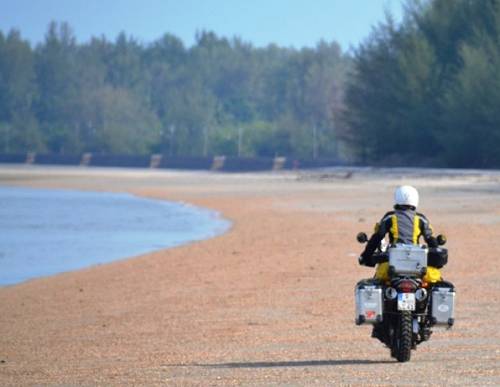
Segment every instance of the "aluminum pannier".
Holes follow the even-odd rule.
[[[355,290],[355,296],[356,310],[355,321],[357,325],[368,323],[372,323],[382,322],[383,308],[383,300],[382,287],[378,284],[374,283],[368,279],[357,283]]]
[[[444,325],[450,327],[454,325],[454,314],[456,293],[454,286],[449,282],[443,281],[434,285],[432,291],[431,302],[432,308],[431,306],[432,324],[435,325]]]

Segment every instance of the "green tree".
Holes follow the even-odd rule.
[[[481,168],[495,166],[500,166],[500,114],[498,107],[500,100],[500,77],[498,70],[500,63],[500,55],[499,34],[493,40],[492,36],[478,36],[478,43],[474,45],[466,45],[462,48],[461,55],[463,62],[463,66],[457,77],[457,82],[447,93],[445,103],[446,115],[443,119],[442,142],[446,158],[452,165],[462,167],[476,167]]]
[[[157,117],[132,93],[126,89],[114,88],[110,86],[106,86],[94,91],[93,95],[89,95],[88,109],[85,114],[89,121],[90,133],[84,150],[99,153],[132,154],[149,154],[155,143],[159,140],[160,126]]]
[[[394,139],[398,134],[399,126],[397,111],[400,105],[401,93],[401,79],[398,52],[395,46],[398,33],[392,21],[388,20],[386,24],[378,27],[372,34],[369,39],[360,46],[355,53],[354,62],[355,69],[349,80],[349,85],[346,96],[347,110],[345,114],[346,123],[352,130],[343,138],[351,142],[364,162],[372,162],[387,156],[392,151],[397,152]]]
[[[83,151],[128,153],[153,151],[179,155],[206,155],[224,153],[262,156],[287,155],[296,157],[329,156],[336,154],[340,112],[343,108],[344,85],[350,58],[341,52],[337,43],[320,42],[316,47],[298,50],[271,45],[264,48],[256,48],[238,38],[228,39],[207,31],[199,33],[193,46],[186,48],[177,36],[166,34],[152,44],[142,44],[122,32],[113,42],[100,37],[78,45],[68,24],[52,22],[49,26],[44,41],[33,49],[14,32],[7,36],[0,34],[0,137],[0,150],[23,152],[33,150],[60,153],[78,153]]]
[[[22,39],[18,31],[12,30],[5,37],[0,31],[0,138],[0,148],[4,152],[22,152],[28,150],[34,151],[43,149],[43,140],[32,110],[37,93],[35,78],[33,53],[29,44]]]
[[[347,133],[352,145],[366,162],[421,165],[426,164],[458,166],[486,166],[499,164],[495,154],[498,141],[495,105],[499,100],[496,92],[497,78],[494,69],[498,64],[499,3],[495,0],[436,0],[421,2],[409,2],[403,23],[396,26],[390,18],[375,30],[369,38],[355,53],[355,70],[350,80],[346,98],[347,110],[345,117],[351,130]],[[481,134],[481,138],[474,138],[473,130]]]
[[[36,115],[44,132],[49,150],[58,153],[71,153],[80,150],[80,141],[79,124],[75,116],[79,110],[77,101],[79,96],[78,77],[78,68],[76,58],[77,47],[73,33],[68,24],[64,23],[59,25],[53,21],[49,26],[44,43],[38,46],[35,52],[36,58],[36,74],[39,92],[36,107]]]

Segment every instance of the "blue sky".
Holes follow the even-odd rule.
[[[196,32],[204,29],[215,31],[219,36],[231,37],[236,36],[257,46],[264,46],[271,43],[299,48],[305,46],[313,46],[321,39],[328,41],[337,40],[344,49],[355,46],[370,33],[372,26],[383,20],[385,11],[390,11],[397,20],[401,19],[402,8],[401,0],[141,0],[0,0],[0,30],[6,32],[12,28],[19,29],[23,37],[34,43],[42,41],[50,20],[69,22],[79,42],[87,41],[90,37],[104,35],[112,41],[121,30],[145,43],[156,40],[166,32],[172,33],[182,39],[187,46],[193,44]]]

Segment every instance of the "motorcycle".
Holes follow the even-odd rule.
[[[447,262],[447,249],[440,247],[446,243],[446,237],[440,234],[437,238],[439,247],[429,248],[422,246],[399,244],[388,246],[381,245],[373,256],[368,266],[374,266],[388,261],[389,281],[383,282],[376,279],[361,280],[355,287],[356,311],[356,325],[373,324],[372,337],[377,338],[390,349],[391,356],[399,362],[406,362],[410,360],[412,351],[421,343],[429,340],[433,327],[442,326],[450,328],[454,325],[455,287],[450,282],[442,281],[431,284],[424,282],[424,278],[428,265],[437,268],[443,267]],[[358,242],[365,244],[368,240],[366,233],[360,232],[357,236]]]

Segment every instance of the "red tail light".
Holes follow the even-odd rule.
[[[412,281],[408,280],[404,280],[400,282],[399,281],[398,288],[399,290],[405,293],[408,293],[413,292],[416,290],[416,286],[415,285]]]

